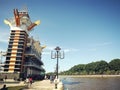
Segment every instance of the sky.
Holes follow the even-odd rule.
[[[54,51],[55,46],[59,46],[61,48],[61,52],[64,51],[65,55],[64,59],[59,59],[59,71],[63,71],[68,70],[75,65],[80,64],[86,64],[92,62],[103,60],[104,60],[109,63],[112,59],[120,58],[120,5],[120,0],[0,0],[0,51],[5,51],[7,50],[8,40],[10,32],[10,30],[9,26],[5,25],[3,21],[4,19],[13,17],[13,9],[18,8],[16,9],[20,10],[24,7],[27,7],[32,22],[33,20],[33,22],[40,19],[41,23],[40,25],[35,27],[33,31],[30,32],[30,36],[32,36],[36,39],[40,41],[41,45],[46,45],[46,48],[43,50],[42,55],[42,61],[43,61],[46,72],[53,72],[55,71],[56,63],[57,59],[51,59],[51,51]]]

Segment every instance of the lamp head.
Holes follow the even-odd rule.
[[[55,49],[56,51],[60,51],[61,49],[58,45]]]

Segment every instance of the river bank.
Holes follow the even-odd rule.
[[[120,75],[60,75],[60,77],[83,77],[87,78],[85,77],[92,78],[97,78],[98,77],[99,78],[104,77],[108,78],[106,77],[120,77]]]

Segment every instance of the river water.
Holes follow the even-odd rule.
[[[94,78],[90,78],[82,77],[84,78],[80,77],[61,77],[61,79],[64,84],[64,86],[65,90],[120,90],[120,77],[104,77]]]

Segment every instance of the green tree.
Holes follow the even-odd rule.
[[[110,60],[112,61],[108,63],[107,62],[103,60],[99,61],[86,64],[79,64],[74,66],[68,70],[60,73],[66,75],[71,75],[86,74],[120,74],[120,59],[112,59],[114,60]]]
[[[95,72],[98,74],[105,74],[103,73],[107,71],[108,69],[109,71],[109,66],[107,62],[102,60],[97,62],[96,63],[95,68]]]
[[[92,63],[88,63],[85,68],[85,69],[88,75],[89,74],[94,74],[95,70],[95,66],[97,66],[95,64],[97,63],[93,62]]]
[[[85,69],[85,65],[83,64],[78,64],[80,65],[76,65],[72,67],[69,71],[73,73],[74,74],[78,74],[84,71]]]
[[[109,62],[110,71],[111,70],[120,71],[120,59],[115,59],[111,60],[111,62]]]

